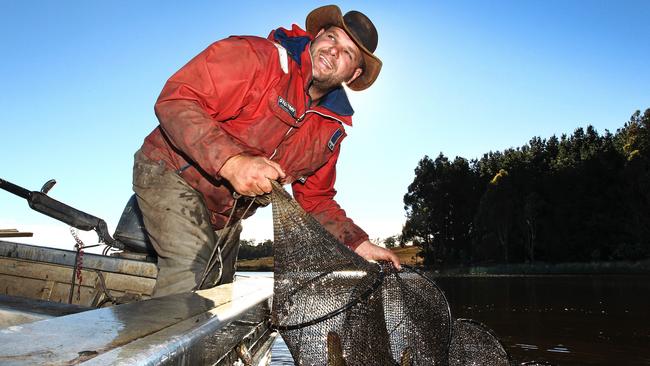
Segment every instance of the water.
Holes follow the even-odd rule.
[[[481,322],[493,329],[517,363],[530,360],[545,361],[558,365],[650,365],[650,276],[644,275],[623,276],[611,275],[573,275],[567,276],[554,275],[550,276],[536,276],[436,277],[436,281],[449,299],[453,318],[471,318]],[[293,365],[291,357],[283,341],[279,337],[273,348],[272,366]]]
[[[284,341],[281,337],[278,337],[275,342],[272,348],[272,353],[271,366],[290,366],[294,365],[293,359]]]
[[[454,317],[472,318],[482,322],[494,330],[516,361],[541,360],[560,365],[650,365],[650,276],[644,275],[623,276],[609,275],[579,275],[561,276],[548,276],[441,277],[436,280],[447,296]]]
[[[293,359],[284,341],[281,336],[278,336],[275,341],[272,348],[272,355],[271,366],[285,366],[294,365]],[[273,277],[273,272],[258,272],[252,271],[248,272],[242,272],[240,271],[235,274],[238,276],[245,277],[254,276]]]

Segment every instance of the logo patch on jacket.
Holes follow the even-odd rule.
[[[330,138],[328,142],[328,148],[332,151],[334,151],[335,148],[338,141],[339,141],[343,134],[343,130],[340,128],[336,130]]]
[[[288,113],[294,118],[296,118],[296,108],[286,101],[282,96],[278,96],[278,105],[284,110]]]

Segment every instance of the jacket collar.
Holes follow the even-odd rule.
[[[272,40],[273,40],[281,45],[286,49],[292,60],[302,67],[302,57],[306,50],[312,39],[310,35],[294,24],[292,30],[287,30],[283,28],[279,28],[271,32]]]
[[[308,90],[308,84],[311,80],[312,70],[312,63],[311,56],[309,52],[309,46],[312,40],[312,36],[296,25],[294,24],[291,30],[279,28],[271,32],[269,39],[278,43],[284,47],[289,55],[291,60],[295,62],[304,76],[305,90]],[[321,98],[318,106],[336,114],[345,124],[352,125],[351,116],[355,113],[343,87],[341,86],[331,91]]]
[[[350,103],[344,88],[341,86],[337,88],[332,90],[320,99],[319,105],[325,108],[342,116],[351,116],[355,113]]]

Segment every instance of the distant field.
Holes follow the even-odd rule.
[[[420,247],[409,246],[407,247],[390,249],[400,258],[400,262],[404,264],[411,265],[421,265],[423,260],[421,257],[417,257],[417,253],[420,251]]]
[[[259,259],[247,260],[241,260],[237,262],[237,270],[244,271],[273,271],[273,257],[264,257]],[[416,247],[410,246],[410,247],[390,249],[396,253],[399,258],[401,263],[411,265],[418,265],[422,263],[422,258],[415,256],[420,249]]]

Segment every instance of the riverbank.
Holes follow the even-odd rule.
[[[273,257],[263,257],[263,258],[248,260],[239,260],[237,263],[237,271],[273,271]],[[391,249],[399,258],[401,263],[413,266],[420,267],[422,266],[422,259],[416,255],[421,250],[417,247],[410,246],[408,247]]]
[[[400,258],[401,263],[419,268],[426,271],[432,271],[438,274],[445,275],[481,275],[536,274],[650,274],[650,260],[632,262],[628,261],[589,262],[575,263],[547,263],[541,262],[531,263],[505,264],[478,266],[466,266],[437,269],[427,268],[422,265],[422,258],[416,256],[420,248],[410,247],[390,249]],[[273,271],[273,257],[266,257],[257,259],[237,261],[237,271]]]

